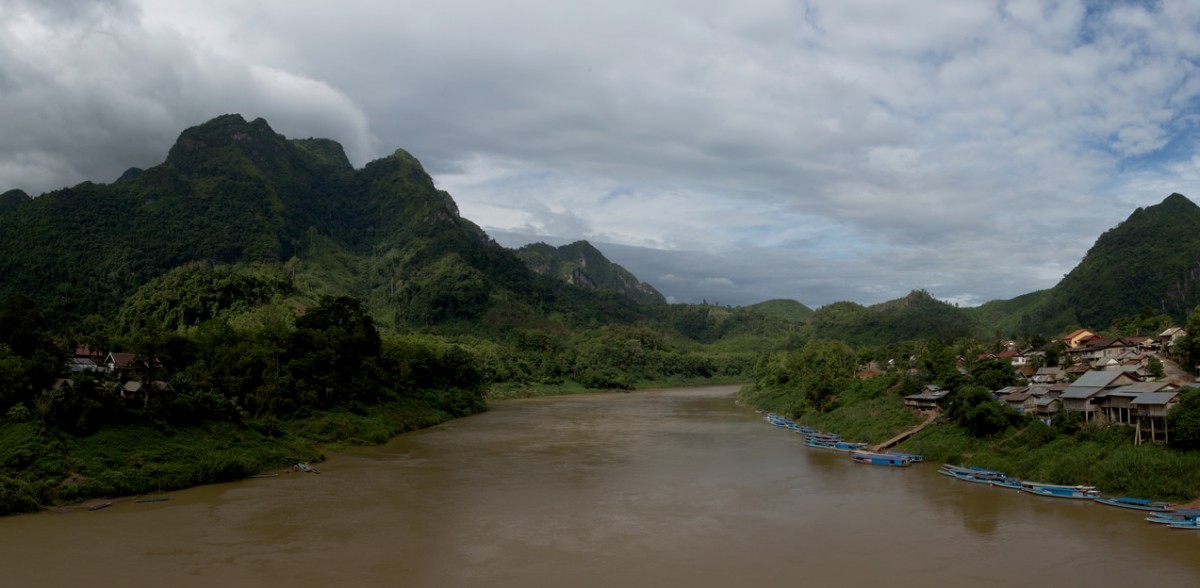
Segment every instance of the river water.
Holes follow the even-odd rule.
[[[845,455],[806,448],[799,436],[770,426],[751,410],[734,404],[732,386],[501,402],[489,412],[399,437],[385,445],[331,456],[318,475],[294,473],[169,493],[169,501],[143,504],[123,500],[106,509],[0,518],[0,586],[199,586],[628,587],[655,586],[722,587],[781,582],[788,585],[923,587],[961,586],[1193,586],[1200,582],[1200,532],[1171,530],[1143,522],[1139,513],[1088,503],[1046,498],[962,482],[938,475],[936,463],[894,468],[855,464]]]

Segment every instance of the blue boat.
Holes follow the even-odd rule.
[[[867,443],[855,443],[837,440],[832,440],[816,438],[809,438],[804,443],[810,447],[848,452],[858,451],[866,447]]]
[[[1153,502],[1146,499],[1127,497],[1108,498],[1098,497],[1094,500],[1099,503],[1117,507],[1137,510],[1170,513],[1175,510],[1169,503],[1163,502]]]
[[[1021,480],[1010,478],[1004,478],[1006,479],[994,480],[991,481],[991,485],[995,487],[1015,490],[1019,491],[1023,489]]]
[[[917,454],[899,453],[889,453],[888,455],[898,456],[907,458],[914,463],[923,462],[923,456]]]
[[[857,463],[861,463],[873,465],[881,465],[897,467],[903,467],[910,466],[914,461],[909,456],[902,454],[878,453],[857,451],[852,453],[851,458]]]
[[[990,484],[996,481],[1002,481],[1006,479],[1006,473],[995,470],[972,466],[973,467],[954,466],[949,464],[945,464],[939,469],[939,473],[965,481],[975,483],[986,484]]]
[[[1100,497],[1100,492],[1091,486],[1073,485],[1060,485],[1029,482],[1022,482],[1022,490],[1038,495],[1056,498],[1079,499],[1094,499]]]
[[[1200,510],[1196,509],[1178,509],[1173,512],[1167,513],[1156,513],[1146,517],[1145,520],[1152,523],[1162,524],[1183,523],[1194,522],[1200,518]]]

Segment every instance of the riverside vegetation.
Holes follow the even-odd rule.
[[[1101,427],[1074,417],[1077,413],[1059,413],[1050,427],[993,399],[989,391],[1014,383],[1013,372],[1003,361],[986,359],[971,363],[965,375],[956,368],[954,357],[979,350],[978,340],[960,340],[954,349],[935,339],[878,348],[855,349],[840,341],[809,341],[799,348],[774,352],[762,358],[755,371],[755,382],[740,393],[744,402],[794,418],[802,424],[843,434],[846,438],[876,444],[920,422],[916,414],[904,406],[903,396],[919,393],[925,383],[934,383],[950,391],[945,412],[938,422],[899,444],[900,450],[924,455],[927,460],[956,464],[963,463],[1002,470],[1016,477],[1053,483],[1094,485],[1111,494],[1153,497],[1176,502],[1191,502],[1200,494],[1200,388],[1186,388],[1179,404],[1170,414],[1171,446],[1133,444],[1133,428],[1122,426]],[[856,373],[860,362],[888,357],[911,357],[915,369],[867,375]],[[1200,327],[1200,310],[1192,316]]]
[[[814,310],[790,299],[734,308],[717,303],[667,304],[662,295],[582,241],[558,248],[540,244],[508,251],[459,214],[451,195],[437,189],[416,158],[402,150],[355,170],[336,141],[283,138],[265,122],[227,114],[183,131],[163,163],[145,170],[132,168],[111,184],[87,182],[31,198],[17,189],[0,196],[0,514],[26,512],[94,497],[154,492],[231,479],[319,457],[324,447],[382,442],[397,433],[485,410],[487,398],[717,382],[755,382],[744,394],[754,402],[863,439],[880,440],[914,422],[899,406],[899,396],[920,382],[892,374],[862,381],[848,376],[865,358],[940,356],[941,343],[1033,336],[1080,324],[1129,331],[1179,323],[1200,303],[1200,288],[1190,272],[1200,259],[1200,208],[1176,193],[1103,235],[1078,267],[1055,288],[971,309],[945,304],[924,291],[872,306],[840,301]],[[1084,478],[1117,492],[1154,476],[1100,482],[1092,458],[1097,452],[1134,462],[1181,472],[1176,490],[1163,483],[1147,494],[1182,499],[1195,494],[1188,453],[1153,447],[1126,449],[1118,432],[1066,426],[1046,431],[997,411],[976,389],[964,385],[952,425],[933,428],[908,443],[934,458],[979,460],[1043,479]],[[93,350],[133,353],[133,368],[106,373],[66,370],[64,363],[81,344]],[[995,366],[973,372],[979,386],[998,381]],[[1199,344],[1181,346],[1190,366],[1200,363]]]

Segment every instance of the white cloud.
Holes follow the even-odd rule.
[[[469,218],[494,232],[517,231],[534,238],[590,239],[629,256],[626,265],[680,301],[720,286],[731,304],[788,296],[814,306],[846,298],[870,304],[926,287],[942,298],[965,302],[1007,297],[1050,286],[1079,260],[1095,237],[1139,207],[1195,185],[1194,137],[1200,88],[1200,5],[1186,1],[1089,3],[1077,1],[934,2],[748,1],[483,2],[470,0],[333,3],[316,0],[103,2],[76,1],[54,11],[33,3],[0,0],[0,98],[12,116],[0,121],[0,186],[54,187],[84,179],[109,180],[127,166],[155,164],[181,129],[227,111],[262,117],[288,136],[327,136],[343,142],[356,164],[401,146],[419,157]]]

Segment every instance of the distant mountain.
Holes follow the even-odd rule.
[[[789,299],[774,299],[755,304],[748,307],[750,309],[769,318],[798,322],[802,321],[811,315],[814,311],[810,308],[797,301]]]
[[[603,254],[588,242],[583,240],[557,247],[543,243],[528,244],[516,250],[517,256],[534,272],[552,277],[580,288],[617,292],[644,304],[666,304],[666,298],[649,284],[641,282],[631,272],[607,259]]]
[[[867,307],[851,302],[838,302],[817,309],[807,319],[811,336],[827,339],[839,339],[855,345],[882,345],[912,339],[926,339],[934,337],[946,342],[974,335],[980,331],[980,325],[961,309],[936,299],[929,292],[917,290],[902,298]]]
[[[1181,325],[1200,302],[1200,207],[1184,196],[1174,192],[1159,204],[1135,210],[1125,221],[1101,235],[1079,264],[1052,289],[1025,295],[1011,300],[987,303],[972,314],[989,326],[1017,335],[1028,333],[1055,334],[1075,325],[1095,329],[1107,329],[1116,319],[1146,312],[1169,315]]]
[[[464,322],[501,327],[547,311],[566,310],[570,316],[599,315],[618,321],[640,317],[634,304],[569,287],[532,273],[516,255],[490,240],[478,226],[461,217],[451,195],[437,189],[418,161],[403,150],[354,170],[338,143],[323,139],[288,139],[274,132],[263,118],[248,122],[239,115],[226,115],[183,131],[162,164],[143,170],[129,170],[114,184],[84,183],[29,199],[16,192],[5,193],[0,221],[0,300],[17,291],[35,299],[54,326],[107,324],[121,314],[124,324],[159,321],[166,327],[195,324],[224,309],[270,303],[302,308],[322,294],[349,294],[364,300],[375,318],[385,329]],[[194,293],[191,313],[172,312],[169,299],[182,291]]]
[[[0,216],[16,208],[20,205],[30,200],[30,197],[24,192],[18,189],[14,189],[0,194]]]

